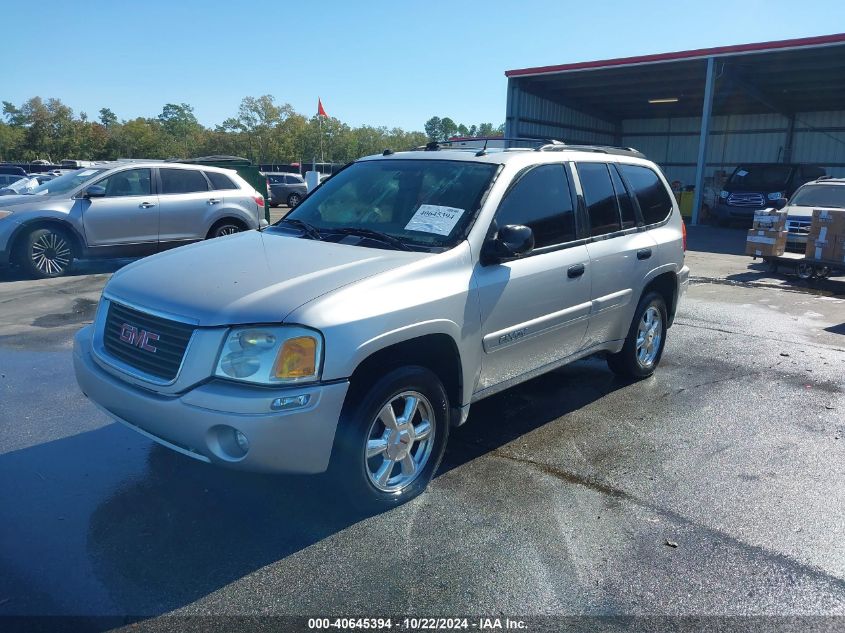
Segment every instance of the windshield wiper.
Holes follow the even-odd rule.
[[[355,227],[345,227],[335,228],[333,227],[325,230],[335,233],[346,235],[355,235],[376,240],[390,245],[399,250],[409,251],[413,250],[404,242],[395,236],[379,231],[370,229]]]
[[[312,225],[302,220],[295,218],[284,218],[280,222],[290,224],[303,230],[306,235],[312,239],[320,241],[324,239],[319,230]]]

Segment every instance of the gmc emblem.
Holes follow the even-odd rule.
[[[154,342],[159,340],[159,335],[153,332],[149,332],[144,330],[140,330],[135,326],[123,322],[120,332],[120,340],[126,343],[137,347],[148,352],[157,353],[157,348],[149,343]]]

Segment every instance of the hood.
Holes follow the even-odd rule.
[[[0,196],[0,209],[7,209],[13,211],[23,211],[39,209],[44,206],[44,202],[49,196],[37,195],[13,194]]]
[[[105,292],[117,300],[197,320],[201,326],[210,326],[280,322],[297,307],[335,289],[430,256],[429,253],[395,251],[324,242],[273,233],[248,231],[167,251],[131,264],[117,272],[107,284]]]

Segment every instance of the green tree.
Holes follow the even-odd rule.
[[[438,141],[443,139],[441,118],[434,116],[424,123],[424,129],[428,139],[431,141]]]
[[[115,113],[111,109],[107,108],[101,108],[99,111],[99,119],[101,124],[107,128],[112,126],[118,123],[118,119]]]

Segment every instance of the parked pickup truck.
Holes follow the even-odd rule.
[[[636,379],[650,376],[658,365],[689,271],[684,264],[685,230],[674,197],[660,170],[636,151],[551,144],[532,150],[449,150],[438,147],[364,158],[343,169],[301,202],[285,219],[262,231],[245,232],[155,255],[119,270],[106,285],[94,322],[75,336],[74,369],[82,391],[112,417],[169,448],[204,462],[257,471],[325,473],[360,504],[385,509],[423,492],[443,456],[450,427],[464,423],[474,402],[585,356],[602,353],[613,371]]]

